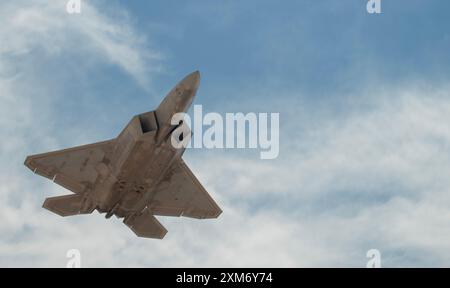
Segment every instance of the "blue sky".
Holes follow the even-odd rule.
[[[370,18],[365,9],[364,1],[318,1],[312,4],[305,1],[289,1],[281,5],[274,1],[224,1],[219,5],[205,1],[172,1],[160,5],[133,2],[129,9],[134,21],[154,39],[154,47],[167,52],[167,69],[172,72],[190,70],[195,66],[203,71],[208,80],[203,90],[218,86],[251,87],[256,83],[264,83],[278,89],[301,90],[317,96],[331,95],[330,90],[343,89],[352,91],[373,77],[384,77],[383,82],[404,81],[412,77],[427,79],[440,78],[447,68],[442,62],[448,59],[447,47],[449,39],[447,34],[448,20],[446,13],[449,4],[444,1],[430,1],[426,5],[421,1],[408,1],[408,5],[399,1],[383,1],[384,14]]]
[[[382,0],[382,15],[368,15],[363,0],[331,1],[198,1],[82,1],[82,13],[70,15],[65,12],[66,1],[32,0],[0,3],[0,128],[5,139],[0,146],[0,218],[0,266],[65,266],[67,249],[80,248],[83,266],[134,267],[212,266],[365,267],[367,249],[380,249],[383,267],[449,266],[450,260],[450,125],[450,97],[448,81],[450,76],[450,21],[448,0],[404,1]],[[62,219],[40,207],[46,197],[68,193],[64,189],[30,173],[22,164],[27,155],[114,138],[133,115],[153,109],[177,81],[194,70],[200,70],[202,81],[194,104],[202,104],[205,112],[280,112],[280,156],[274,160],[260,160],[256,151],[190,149],[185,155],[186,161],[225,212],[215,221],[200,221],[184,218],[159,218],[169,231],[164,241],[138,239],[117,219],[106,220],[99,214]]]

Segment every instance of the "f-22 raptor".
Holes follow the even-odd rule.
[[[139,237],[156,238],[162,239],[166,235],[167,231],[154,216],[183,216],[201,219],[218,217],[222,211],[181,158],[186,148],[172,146],[171,136],[182,121],[175,126],[171,120],[173,114],[187,112],[194,98],[200,82],[200,75],[198,71],[188,75],[171,90],[156,110],[134,116],[118,137],[110,140],[37,155],[28,156],[24,164],[36,174],[46,177],[75,194],[46,198],[43,207],[61,216],[69,216],[81,214],[89,214],[96,210],[100,213],[106,213],[106,219],[114,215],[119,218],[124,218],[123,222]]]

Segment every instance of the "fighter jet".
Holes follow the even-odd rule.
[[[181,158],[186,148],[172,146],[171,136],[182,121],[175,125],[171,119],[174,114],[187,111],[194,98],[200,82],[200,75],[197,71],[188,75],[171,90],[156,110],[134,116],[117,138],[105,141],[42,154],[28,156],[24,164],[35,173],[48,178],[75,194],[46,198],[43,207],[61,216],[68,216],[91,213],[95,210],[109,218],[113,215],[119,218],[124,218],[123,222],[139,237],[163,239],[167,231],[154,216],[183,216],[201,219],[218,217],[222,211]]]

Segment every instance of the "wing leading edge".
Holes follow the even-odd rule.
[[[75,193],[83,193],[89,186],[94,184],[98,174],[97,168],[112,147],[113,140],[100,142],[46,153],[28,156],[25,161],[25,165],[35,173],[50,179],[67,189]]]
[[[212,218],[216,218],[223,212],[220,208],[198,180],[183,160],[181,160],[173,164],[163,180],[156,189],[153,199],[148,205],[153,214],[164,216],[182,216],[200,219]]]

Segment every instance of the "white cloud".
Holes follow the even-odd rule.
[[[2,38],[2,44],[0,48],[0,53],[4,59],[12,55],[16,56],[30,53],[37,49],[43,49],[48,53],[52,55],[78,52],[83,53],[84,61],[94,61],[101,60],[115,64],[121,67],[143,85],[148,85],[148,73],[158,69],[155,62],[149,66],[149,61],[160,59],[161,55],[148,49],[148,40],[136,33],[133,27],[129,25],[130,20],[128,15],[124,12],[118,15],[106,16],[88,1],[82,1],[82,14],[68,14],[65,9],[66,1],[36,1],[18,1],[3,3],[0,10],[0,16],[3,24],[0,28],[0,34]]]
[[[92,127],[87,134],[73,133],[77,130],[61,126],[62,121],[67,115],[59,111],[57,104],[62,95],[70,92],[57,76],[62,75],[67,79],[77,73],[89,73],[97,66],[116,65],[146,88],[149,86],[148,77],[152,75],[152,69],[156,69],[158,54],[150,51],[146,46],[148,41],[138,35],[125,14],[111,16],[107,12],[103,13],[88,1],[83,1],[83,13],[79,15],[70,15],[66,13],[65,6],[67,1],[5,1],[0,4],[0,16],[2,23],[0,30],[0,127],[2,133],[2,141],[0,145],[0,200],[0,216],[3,220],[0,224],[0,266],[65,266],[65,254],[74,242],[81,245],[85,233],[92,233],[91,220],[81,224],[88,232],[77,229],[70,225],[60,225],[66,221],[46,212],[41,207],[44,198],[52,195],[68,193],[64,189],[33,176],[23,164],[26,155],[51,148],[62,148],[61,143],[71,142],[79,144],[99,132],[99,127]],[[92,242],[93,247],[101,246],[107,234],[105,229],[97,240]],[[116,244],[124,241],[119,238],[110,249],[116,249]],[[101,255],[111,255],[98,252],[98,261],[102,260]],[[66,130],[70,140],[63,136]],[[83,219],[73,219],[83,223]],[[102,262],[93,262],[100,266]],[[72,77],[77,81],[80,77]]]
[[[372,103],[371,109],[349,108],[339,116],[306,109],[302,118],[310,118],[316,125],[297,125],[298,121],[285,118],[286,124],[281,142],[280,159],[273,161],[264,161],[227,157],[214,159],[214,165],[203,166],[209,159],[193,160],[205,182],[215,189],[228,205],[241,208],[241,220],[228,227],[224,231],[237,230],[243,240],[246,233],[240,223],[248,223],[262,215],[274,214],[278,227],[283,227],[288,242],[278,241],[265,244],[265,249],[249,248],[247,253],[253,255],[254,265],[265,263],[258,252],[273,251],[273,255],[288,254],[288,259],[267,265],[282,265],[286,263],[302,266],[365,266],[365,252],[372,248],[380,248],[386,264],[392,266],[415,266],[428,265],[447,266],[450,258],[450,230],[448,226],[450,201],[450,127],[450,91],[447,87],[433,88],[396,87],[382,92],[376,91],[359,96]],[[259,226],[261,241],[272,233],[263,232],[268,222],[261,219]],[[223,255],[232,253],[241,246],[237,246]],[[277,242],[283,243],[281,251]]]

